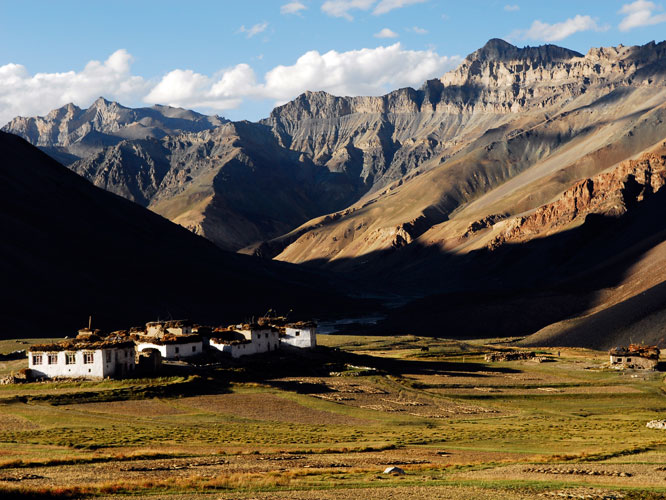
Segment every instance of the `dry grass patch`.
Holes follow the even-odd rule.
[[[269,421],[275,421],[287,423],[312,424],[350,425],[367,425],[368,421],[356,418],[311,408],[301,405],[291,400],[269,393],[256,393],[252,394],[229,394],[189,397],[180,399],[179,405],[209,412],[224,414],[247,419]]]
[[[165,401],[154,399],[152,400],[136,400],[116,401],[92,403],[85,403],[65,405],[60,406],[65,409],[95,413],[100,413],[118,415],[149,417],[157,417],[181,414],[186,412]]]

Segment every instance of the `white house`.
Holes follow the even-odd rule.
[[[175,335],[167,334],[159,338],[142,338],[137,341],[136,350],[139,352],[149,349],[154,349],[160,352],[163,359],[177,359],[194,356],[201,354],[203,350],[203,342],[201,336],[197,335]]]
[[[51,344],[34,345],[30,347],[28,354],[29,368],[33,371],[34,377],[82,377],[89,378],[124,377],[133,374],[135,370],[135,351],[134,342],[123,339],[108,339],[94,340],[77,340]]]
[[[249,341],[245,340],[227,340],[214,337],[210,339],[209,348],[215,349],[221,352],[229,354],[233,358],[238,358],[242,356],[256,354],[255,346]]]
[[[234,359],[242,356],[274,351],[280,348],[280,342],[278,330],[270,326],[251,324],[252,325],[238,325],[225,330],[214,331],[209,341],[209,347],[230,354]]]
[[[316,347],[316,331],[317,325],[313,322],[299,322],[285,325],[285,329],[284,333],[280,338],[280,342],[283,344],[299,348],[308,348],[310,349]]]
[[[238,331],[245,339],[250,341],[253,345],[256,353],[260,353],[273,351],[279,349],[280,343],[278,329],[268,325],[246,324],[244,325],[237,325]]]

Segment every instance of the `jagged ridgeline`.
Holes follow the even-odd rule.
[[[664,129],[649,124],[628,138],[624,136],[659,105],[662,93],[665,44],[593,49],[586,55],[553,45],[519,48],[496,38],[466,58],[457,69],[416,89],[404,88],[380,97],[337,97],[321,92],[308,92],[275,110],[261,123],[232,123],[177,108],[157,107],[133,110],[99,99],[87,111],[69,105],[41,118],[16,118],[4,130],[21,135],[97,185],[146,206],[227,249],[253,251],[261,243],[298,230],[260,249],[259,254],[296,262],[327,262],[405,244],[442,228],[454,212],[510,180],[518,179],[506,189],[510,207],[497,206],[495,212],[519,213],[549,200],[575,180],[598,172],[656,142]],[[434,239],[448,240],[452,224]],[[555,170],[563,170],[559,178],[552,179]],[[480,216],[487,211],[475,203]],[[331,213],[336,215],[322,220],[316,218]],[[428,172],[422,180],[411,180]]]
[[[104,188],[143,205],[230,250],[341,272],[362,293],[385,293],[407,298],[444,293],[395,317],[424,317],[425,325],[432,324],[428,313],[438,308],[455,330],[466,334],[527,333],[577,315],[593,315],[645,294],[664,281],[661,249],[663,227],[656,215],[662,206],[666,131],[666,42],[590,49],[586,55],[553,45],[519,48],[495,38],[466,58],[457,69],[416,89],[404,88],[379,97],[338,97],[322,92],[306,92],[257,123],[234,122],[161,107],[159,112],[184,115],[195,129],[164,124],[160,133],[114,136],[113,142],[68,165],[71,169]],[[114,103],[98,102],[82,114],[88,121],[71,136],[53,130],[75,130],[66,110],[57,110],[44,119],[16,119],[4,128],[19,134],[53,154],[53,148],[72,148],[98,132],[96,107],[122,109]],[[656,293],[645,314],[653,314],[660,294]],[[127,123],[118,129],[143,130]],[[51,130],[40,135],[25,130]],[[484,331],[491,323],[497,331]]]

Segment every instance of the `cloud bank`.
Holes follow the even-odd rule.
[[[560,41],[576,33],[586,31],[606,31],[608,26],[599,25],[595,19],[588,15],[576,15],[575,17],[569,18],[562,22],[551,24],[536,20],[532,24],[530,28],[526,30],[518,30],[512,33],[510,38],[536,40],[549,42]]]
[[[271,105],[281,104],[308,90],[322,90],[338,95],[381,95],[391,90],[407,86],[418,87],[427,79],[441,76],[460,62],[460,57],[441,56],[432,50],[413,51],[404,49],[399,42],[389,46],[343,52],[331,51],[324,53],[309,50],[292,64],[275,66],[260,77],[249,64],[244,63],[207,75],[188,69],[175,69],[154,81],[131,73],[132,56],[125,50],[115,51],[105,62],[91,61],[81,71],[30,74],[24,66],[17,64],[0,65],[0,123],[4,124],[17,115],[27,116],[41,115],[70,102],[85,108],[100,95],[128,105],[147,104],[164,104],[215,112],[237,108],[248,100],[269,101]]]
[[[657,14],[653,11],[657,11],[664,10],[659,6],[652,2],[644,0],[638,0],[632,3],[623,5],[618,13],[626,15],[619,24],[620,31],[628,31],[634,28],[639,27],[653,25],[666,22],[666,13]]]
[[[80,72],[70,71],[59,73],[38,73],[31,75],[23,65],[10,63],[0,67],[0,123],[4,124],[15,116],[30,116],[43,113],[71,102],[87,105],[102,94],[111,99],[127,102],[134,101],[151,89],[149,83],[139,76],[132,75],[130,71],[133,58],[126,50],[122,49],[113,53],[103,62],[92,60]]]

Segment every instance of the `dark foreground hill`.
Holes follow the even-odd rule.
[[[350,303],[332,293],[323,275],[300,271],[297,266],[266,261],[222,251],[206,240],[133,203],[96,187],[17,136],[0,132],[0,263],[1,289],[0,339],[27,336],[55,336],[69,333],[86,322],[89,314],[93,315],[95,326],[103,328],[122,328],[155,318],[188,317],[204,322],[230,322],[263,314],[269,308],[309,315],[327,309],[343,308]]]

